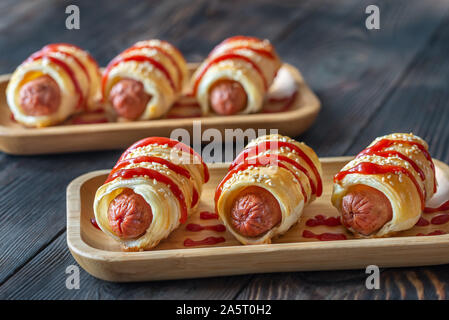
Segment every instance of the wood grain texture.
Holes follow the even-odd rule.
[[[23,1],[5,0],[0,5],[0,42],[0,64],[0,73],[12,72],[16,66],[33,51],[50,41],[67,41],[88,48],[103,65],[118,52],[142,37],[160,37],[173,42],[184,52],[190,61],[200,61],[216,43],[226,36],[239,33],[271,38],[283,59],[298,66],[323,102],[323,110],[314,126],[301,138],[315,148],[320,156],[350,154],[361,149],[375,136],[384,134],[386,130],[404,129],[416,125],[420,129],[414,131],[430,141],[432,155],[448,162],[448,143],[445,83],[447,47],[440,39],[445,39],[447,23],[440,24],[447,15],[447,1],[376,1],[381,9],[381,31],[367,31],[364,27],[366,1],[244,1],[128,1],[124,2],[98,1],[70,1],[80,6],[82,12],[81,31],[65,30],[63,13],[66,3],[54,0]],[[73,263],[65,243],[65,213],[64,192],[66,183],[83,172],[111,167],[120,152],[97,152],[58,156],[13,157],[0,153],[0,186],[4,192],[0,193],[0,218],[6,222],[0,225],[0,289],[0,297],[21,298],[180,298],[258,298],[333,298],[386,299],[417,298],[432,299],[447,298],[448,266],[388,269],[382,271],[381,290],[368,292],[364,287],[365,274],[361,271],[310,272],[217,278],[197,280],[115,285],[97,280],[82,271],[82,288],[76,292],[65,289],[65,267]],[[406,98],[394,91],[396,84],[405,85],[408,78],[410,89],[423,83],[421,103],[427,108],[438,110],[430,116],[418,111],[417,106],[409,114],[406,108],[421,96],[417,91],[402,90]],[[395,95],[395,109],[384,107]],[[392,121],[386,120],[390,113],[394,114]],[[251,284],[239,294],[252,278]],[[37,284],[28,279],[36,279]]]

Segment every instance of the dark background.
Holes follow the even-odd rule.
[[[161,38],[172,42],[179,47],[189,61],[200,61],[219,42],[228,36],[242,34],[270,38],[285,61],[297,66],[321,100],[323,108],[315,124],[304,134],[297,138],[312,146],[320,156],[354,155],[376,137],[393,132],[413,132],[428,141],[432,156],[449,163],[449,110],[448,101],[449,59],[449,1],[387,1],[376,0],[320,1],[212,1],[208,0],[180,1],[76,1],[36,0],[31,1],[1,0],[0,5],[0,73],[9,73],[32,52],[51,42],[70,42],[89,50],[103,66],[119,52],[140,39]],[[17,299],[63,299],[67,298],[136,299],[197,299],[201,298],[246,299],[337,299],[446,299],[448,292],[449,266],[442,266],[390,269],[381,269],[381,290],[366,290],[364,270],[250,275],[202,279],[126,284],[115,284],[97,280],[81,270],[81,290],[67,290],[65,286],[65,267],[75,263],[66,245],[65,188],[72,179],[88,171],[112,167],[121,151],[109,151],[58,155],[21,157],[0,154],[0,298]],[[77,3],[81,12],[81,30],[65,30],[65,6]],[[365,7],[370,4],[378,5],[381,12],[380,30],[366,30],[365,25]]]

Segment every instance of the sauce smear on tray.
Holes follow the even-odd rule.
[[[212,245],[217,244],[223,242],[225,242],[225,238],[223,237],[207,237],[207,238],[200,240],[193,240],[189,238],[185,239],[184,244],[185,247],[201,246],[206,245]]]

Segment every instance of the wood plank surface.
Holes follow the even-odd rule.
[[[188,60],[200,61],[216,43],[227,36],[239,33],[271,38],[283,59],[299,67],[323,103],[323,110],[314,126],[300,138],[314,147],[320,156],[350,154],[357,152],[376,136],[399,130],[411,130],[429,141],[432,154],[443,161],[449,162],[447,90],[448,14],[449,3],[445,1],[376,1],[381,10],[381,30],[369,31],[364,28],[365,8],[370,1],[247,1],[129,1],[125,3],[106,1],[75,1],[81,8],[81,31],[71,31],[64,28],[64,3],[55,0],[27,1],[7,1],[0,3],[0,32],[0,73],[10,72],[30,53],[50,41],[71,42],[89,49],[103,66],[123,48],[144,37],[160,37],[173,42],[185,53]],[[232,299],[259,298],[299,299],[306,298],[330,299],[334,298],[363,299],[438,299],[447,297],[448,266],[415,268],[384,269],[381,276],[381,290],[366,291],[364,271],[310,272],[127,284],[114,284],[97,280],[81,271],[81,290],[66,290],[64,269],[74,262],[65,244],[65,187],[70,180],[84,172],[111,167],[119,155],[118,151],[50,156],[16,157],[0,154],[0,219],[5,222],[0,225],[0,298],[46,299],[53,298],[151,298],[155,299],[216,298]]]

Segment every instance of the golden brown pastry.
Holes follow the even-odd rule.
[[[27,126],[38,127],[43,127],[58,124],[65,120],[70,116],[78,112],[98,109],[101,97],[101,75],[97,63],[88,53],[80,48],[70,44],[57,43],[48,45],[32,55],[19,66],[12,75],[6,91],[8,104],[16,121]]]
[[[121,119],[134,120],[148,120],[162,117],[171,107],[181,94],[188,77],[187,65],[182,55],[177,48],[167,42],[153,39],[139,42],[122,52],[110,62],[104,73],[102,81],[103,101],[112,108]]]
[[[96,221],[101,230],[122,244],[125,250],[135,251],[151,249],[164,239],[193,213],[198,205],[202,190],[202,186],[209,178],[207,166],[191,148],[175,140],[158,137],[152,137],[138,141],[126,150],[115,165],[106,181],[96,192],[94,203],[94,210]]]
[[[271,43],[267,40],[244,36],[237,36],[226,39],[214,48],[207,58],[196,71],[192,79],[193,83],[193,93],[197,98],[204,115],[213,110],[216,114],[229,115],[238,113],[245,114],[261,111],[266,94],[274,79],[277,72],[281,66],[281,62]]]

